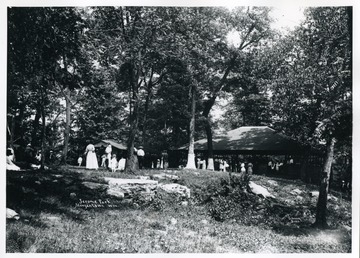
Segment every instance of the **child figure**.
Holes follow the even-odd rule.
[[[107,156],[108,155],[104,154],[101,156],[102,162],[101,163],[101,167],[106,167],[106,162],[105,164]]]
[[[78,163],[78,167],[80,167],[82,163],[83,160],[81,156],[80,156],[77,161]]]
[[[224,171],[224,162],[221,158],[219,162],[219,167],[220,171]]]
[[[241,163],[241,173],[245,173],[246,172],[245,163]]]
[[[113,153],[112,158],[110,162],[110,167],[112,172],[115,172],[117,167],[117,161],[115,153],[114,155]]]

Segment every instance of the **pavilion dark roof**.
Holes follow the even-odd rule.
[[[304,147],[296,141],[286,136],[285,136],[266,126],[245,126],[229,131],[223,135],[215,136],[213,139],[213,151],[226,151],[263,152],[292,153],[304,151]],[[194,148],[197,151],[202,151],[207,150],[207,138],[195,141]],[[180,148],[180,149],[184,150],[188,149],[188,145]]]

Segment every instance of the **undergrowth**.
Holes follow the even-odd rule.
[[[280,198],[273,199],[263,198],[251,193],[248,188],[249,178],[234,174],[204,171],[196,172],[183,170],[168,172],[180,176],[178,183],[191,188],[191,198],[187,199],[158,191],[151,195],[134,194],[130,199],[118,200],[109,198],[104,191],[88,189],[83,186],[84,181],[104,184],[103,176],[112,176],[107,172],[80,172],[56,170],[44,173],[24,174],[11,173],[7,181],[7,207],[13,208],[20,213],[20,221],[7,221],[6,252],[48,252],[125,253],[138,252],[142,253],[227,252],[263,252],[282,253],[291,252],[296,253],[313,252],[351,252],[351,232],[339,230],[327,231],[326,240],[321,231],[310,228],[315,212],[314,200],[307,196],[306,185],[302,189],[300,183],[292,185],[290,181],[279,181],[276,187],[271,188],[270,180],[256,175],[250,180],[262,185]],[[351,226],[351,205],[345,200],[329,201],[329,219],[335,226],[340,224]],[[117,208],[81,209],[74,206],[78,198],[87,199],[108,198],[112,203],[117,204]],[[303,190],[303,201],[292,204],[285,202],[284,198],[294,198],[282,189],[286,186],[290,189],[295,187]],[[156,171],[142,171],[143,175],[160,173]],[[117,177],[129,178],[127,174],[116,174]]]

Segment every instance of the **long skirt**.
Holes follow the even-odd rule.
[[[95,152],[90,151],[87,153],[86,162],[86,169],[98,169],[98,163],[97,158]]]
[[[118,163],[118,169],[121,171],[123,171],[125,168],[126,163],[126,159],[120,159]]]

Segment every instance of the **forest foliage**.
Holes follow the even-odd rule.
[[[352,112],[352,13],[351,7],[308,7],[305,12],[306,19],[294,31],[284,34],[271,29],[270,7],[238,7],[231,10],[220,7],[110,7],[8,7],[7,143],[21,153],[21,149],[30,143],[34,148],[43,150],[43,164],[62,160],[70,164],[83,152],[87,143],[95,143],[102,139],[111,139],[128,144],[130,156],[135,146],[144,145],[145,149],[160,153],[164,149],[174,149],[188,143],[190,130],[189,123],[191,116],[191,91],[194,90],[196,105],[195,139],[211,135],[216,128],[231,129],[246,125],[268,125],[306,144],[316,146],[336,138],[335,154],[351,156]],[[211,112],[219,99],[226,99],[226,109],[222,119],[214,120]],[[228,38],[229,33],[238,34],[240,44],[234,45],[229,43]]]

